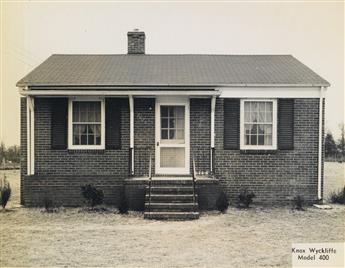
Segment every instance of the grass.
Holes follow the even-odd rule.
[[[0,235],[1,241],[0,266],[44,266],[80,266],[163,267],[262,267],[291,267],[291,244],[303,242],[340,242],[345,240],[345,206],[332,204],[332,210],[320,210],[309,206],[304,212],[285,207],[275,207],[271,208],[255,207],[246,211],[230,207],[225,214],[214,213],[202,214],[199,220],[187,222],[165,222],[144,220],[141,214],[132,212],[127,215],[122,215],[112,212],[91,213],[81,209],[64,209],[56,213],[46,213],[40,208],[19,208],[19,198],[18,174],[14,171],[5,171],[13,189],[13,196],[9,203],[9,210],[5,213],[0,213]],[[328,188],[336,188],[337,184],[333,185]]]

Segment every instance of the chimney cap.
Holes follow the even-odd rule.
[[[144,35],[145,37],[145,32],[143,31],[141,31],[137,28],[133,29],[132,31],[128,31],[127,35]]]

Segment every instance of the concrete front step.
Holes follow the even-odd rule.
[[[170,185],[168,186],[178,185],[182,186],[184,185],[193,186],[193,182],[192,178],[184,177],[178,179],[172,178],[166,177],[168,178],[158,177],[153,177],[151,181],[151,186],[162,185]]]
[[[151,189],[151,194],[193,194],[193,187],[191,186],[179,186],[173,185],[175,186],[152,186]],[[149,190],[147,187],[147,191]]]
[[[152,202],[163,203],[180,203],[187,202],[191,203],[194,201],[193,194],[152,194],[151,192],[151,204]],[[146,193],[145,200],[147,203],[149,200],[149,195],[150,194]],[[195,195],[195,199],[197,200],[197,195]]]
[[[145,210],[148,211],[155,212],[153,211],[158,211],[162,212],[166,211],[173,212],[192,212],[196,210],[198,210],[198,204],[195,204],[195,207],[194,204],[195,203],[154,203],[148,204],[150,203],[145,203]]]
[[[198,219],[199,217],[199,212],[145,212],[144,214],[144,218],[148,219],[163,220],[187,220]]]

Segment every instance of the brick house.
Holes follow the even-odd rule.
[[[38,206],[47,196],[63,206],[77,206],[83,203],[79,186],[91,183],[105,192],[105,203],[116,205],[123,190],[133,210],[146,210],[146,215],[164,218],[167,214],[177,217],[198,217],[197,209],[213,209],[220,191],[224,191],[232,203],[243,188],[254,190],[257,203],[285,204],[300,194],[310,203],[323,200],[323,159],[324,95],[329,83],[290,55],[145,55],[145,33],[138,31],[128,32],[128,55],[53,55],[17,83],[21,96],[21,203],[27,206]]]

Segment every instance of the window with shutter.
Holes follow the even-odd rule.
[[[240,148],[244,150],[273,150],[277,149],[277,100],[251,99],[241,99],[240,134]]]

